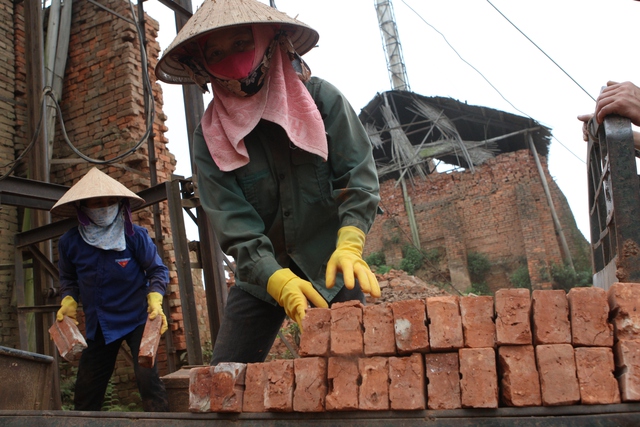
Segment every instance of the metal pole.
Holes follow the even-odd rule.
[[[556,230],[558,234],[563,252],[565,256],[564,259],[574,271],[574,267],[571,254],[560,222],[557,215],[545,175],[534,144],[533,139],[530,133],[527,133],[530,149],[533,155],[542,184],[548,203]]]

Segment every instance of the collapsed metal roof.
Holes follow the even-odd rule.
[[[528,148],[527,134],[531,134],[538,154],[548,156],[551,133],[550,129],[529,118],[486,107],[475,106],[445,97],[427,97],[408,91],[391,90],[377,95],[360,111],[359,117],[367,130],[374,146],[374,157],[378,166],[380,177],[386,179],[397,177],[400,171],[408,167],[421,173],[429,173],[434,169],[427,166],[434,158],[468,170],[499,154]]]

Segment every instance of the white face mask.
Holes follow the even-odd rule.
[[[106,207],[96,208],[92,209],[84,207],[82,209],[94,224],[101,227],[106,227],[112,224],[115,220],[119,212],[119,205],[117,203]]]

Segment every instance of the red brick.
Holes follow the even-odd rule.
[[[300,338],[299,355],[303,357],[310,356],[316,356],[325,357],[329,356],[331,325],[331,310],[327,308],[308,308],[302,322],[302,331]]]
[[[426,306],[424,300],[414,299],[392,302],[391,304],[394,320],[394,327],[397,352],[400,354],[404,354],[416,352],[429,352],[429,335],[426,320]]]
[[[388,356],[396,354],[396,349],[393,314],[390,304],[381,304],[365,306],[363,311],[364,339],[364,354],[367,356]]]
[[[542,405],[547,406],[572,405],[580,402],[580,390],[576,371],[576,367],[573,347],[569,344],[554,344],[550,345],[539,345],[535,347],[537,366],[540,378]]]
[[[626,402],[631,401],[640,401],[640,341],[630,341],[625,340],[618,341],[614,347],[615,364],[617,369],[621,373],[618,379],[621,396],[622,401]]]
[[[459,305],[459,297],[455,296],[443,296],[439,297],[430,297],[426,299],[426,308],[430,334],[429,333],[430,347],[431,351],[449,351],[458,349],[464,347],[464,343],[461,319]]]
[[[426,403],[425,374],[422,354],[414,353],[406,357],[391,357],[388,359],[389,363],[389,397],[391,410],[416,410],[425,409]]]
[[[490,296],[463,296],[459,300],[464,337],[466,347],[479,348],[494,348],[496,345],[496,329],[494,319],[494,298]]]
[[[162,320],[162,316],[157,316],[152,320],[147,319],[140,345],[138,356],[138,364],[143,367],[148,368],[152,368],[155,363],[156,355],[161,336]]]
[[[581,347],[575,349],[575,357],[582,404],[609,404],[620,403],[620,396],[618,383],[614,377],[614,360],[612,348],[608,347]]]
[[[459,350],[460,373],[461,403],[463,408],[498,408],[498,383],[497,379],[495,350],[492,348],[467,348]]]
[[[496,328],[496,338],[498,346],[503,345],[521,345],[532,344],[532,336],[530,323],[531,305],[530,293],[528,289],[515,288],[511,289],[501,289],[495,292]]]
[[[327,366],[328,392],[326,399],[326,411],[337,411],[354,410],[358,409],[358,397],[359,393],[358,388],[359,381],[358,358],[334,357],[329,357]]]
[[[263,363],[263,367],[266,383],[265,397],[264,404],[266,411],[281,412],[293,412],[294,369],[293,360],[285,359],[279,359]]]
[[[527,406],[541,406],[541,396],[539,376],[536,366],[534,347],[531,345],[523,345],[521,346],[507,346],[499,347],[498,352],[498,364],[500,375],[500,388],[502,401],[508,406],[522,407]]]
[[[293,410],[297,412],[320,412],[324,411],[327,392],[327,362],[325,358],[315,357],[294,359],[294,365],[295,385],[293,397]]]
[[[211,393],[211,401],[210,408],[212,412],[242,412],[245,374],[246,370],[246,364],[229,362],[224,362],[212,367],[211,368],[211,380],[212,384]]]
[[[608,289],[608,299],[614,331],[614,336],[616,340],[640,340],[640,284],[634,283],[615,283]]]
[[[457,409],[461,407],[461,400],[459,368],[459,358],[458,353],[433,353],[431,354],[425,354],[425,370],[428,381],[427,388],[427,401],[428,409],[436,410],[443,409]]]
[[[331,355],[336,356],[359,356],[363,354],[363,305],[358,301],[349,301],[347,302],[334,304],[331,309],[331,336],[330,345]]]
[[[569,310],[567,297],[565,290],[534,290],[532,294],[533,332],[534,344],[571,344],[571,327],[569,319]]]
[[[64,316],[62,322],[55,321],[52,326],[48,330],[61,356],[66,360],[71,362],[75,362],[79,360],[83,351],[87,346],[85,339],[73,320],[67,316]]]
[[[568,296],[572,334],[572,343],[574,347],[579,346],[610,347],[613,345],[613,326],[608,322],[609,308],[606,291],[600,288],[594,287],[579,287],[570,289]]]
[[[360,358],[358,362],[361,384],[359,390],[359,410],[389,410],[389,378],[388,359],[385,357]]]
[[[252,363],[247,364],[245,376],[245,389],[243,399],[243,412],[266,412],[264,404],[264,399],[266,384],[266,376],[263,370],[263,363]]]
[[[192,368],[189,373],[189,411],[194,412],[211,412],[211,397],[212,381],[213,367],[207,365],[206,367]]]

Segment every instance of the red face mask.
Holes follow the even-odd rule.
[[[218,63],[206,64],[207,71],[222,78],[237,80],[246,78],[252,70],[255,50],[251,50],[249,51],[239,52],[228,56]]]

